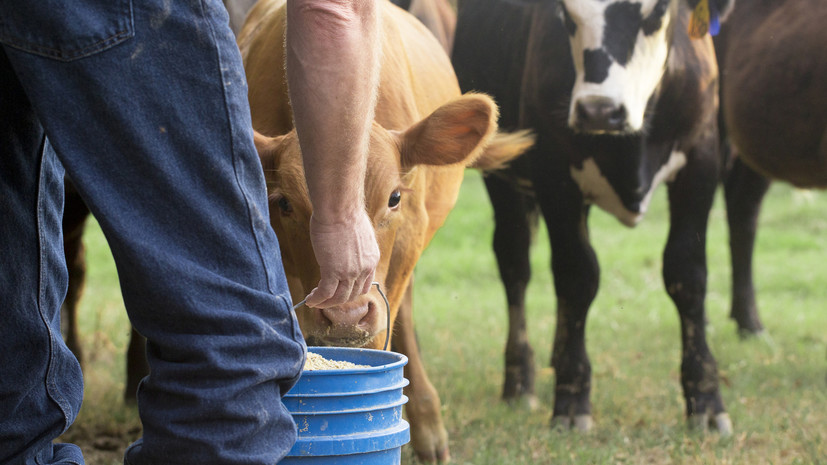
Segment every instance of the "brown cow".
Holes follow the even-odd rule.
[[[732,168],[727,177],[725,187],[733,274],[731,315],[742,334],[760,333],[763,329],[756,305],[752,268],[753,252],[760,206],[773,178],[802,187],[827,188],[827,39],[827,4],[822,0],[771,1],[737,0],[733,13],[716,40],[716,49],[721,70],[722,135],[730,137],[734,154]]]
[[[375,121],[372,130],[365,190],[366,206],[374,225],[382,256],[375,277],[388,296],[394,348],[409,358],[404,375],[411,381],[405,392],[409,399],[406,410],[411,426],[412,445],[420,459],[446,461],[449,457],[447,435],[441,418],[439,397],[426,374],[415,339],[412,314],[412,274],[418,258],[455,203],[466,166],[490,169],[520,154],[533,140],[524,134],[494,137],[498,111],[490,97],[477,94],[462,95],[448,57],[430,32],[410,14],[388,2],[381,2],[384,51]],[[309,239],[309,220],[311,212],[297,137],[293,128],[284,75],[284,42],[285,14],[282,0],[262,0],[253,8],[238,38],[248,78],[253,125],[258,132],[276,137],[257,136],[256,140],[263,162],[271,203],[271,223],[279,239],[294,301],[302,300],[319,282],[319,272]],[[387,334],[384,302],[375,289],[352,304],[342,308],[324,310],[303,308],[298,311],[300,324],[309,344],[336,345],[382,348]]]

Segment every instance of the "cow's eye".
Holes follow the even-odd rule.
[[[392,194],[390,196],[388,203],[388,207],[392,209],[393,209],[397,208],[401,201],[401,194],[399,190],[394,190]]]
[[[286,197],[282,196],[278,199],[277,203],[283,215],[284,214],[288,214],[292,213],[293,210],[291,205],[289,201]]]

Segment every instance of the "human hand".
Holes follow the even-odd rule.
[[[320,268],[321,278],[317,287],[307,296],[305,304],[309,307],[326,308],[344,304],[353,300],[369,291],[380,256],[374,230],[368,215],[364,210],[359,210],[351,221],[331,223],[327,223],[313,215],[310,221],[310,236],[316,258]]]

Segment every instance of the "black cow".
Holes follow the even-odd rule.
[[[738,0],[733,13],[715,42],[721,76],[721,132],[725,147],[732,150],[732,167],[725,182],[733,276],[731,315],[742,334],[760,333],[763,329],[757,309],[752,274],[752,260],[760,204],[770,185],[770,178],[783,180],[800,187],[827,188],[827,46],[827,3],[822,0],[780,0],[776,1]]]
[[[717,144],[717,68],[711,40],[705,31],[730,8],[726,0],[671,0],[546,0],[542,1],[460,0],[453,61],[463,91],[474,89],[494,95],[501,107],[502,128],[533,128],[538,135],[536,147],[505,170],[485,178],[495,215],[494,249],[507,296],[510,318],[503,397],[509,399],[534,396],[533,354],[525,333],[524,294],[530,277],[529,248],[534,223],[539,213],[545,218],[552,250],[552,268],[557,299],[557,324],[551,363],[557,373],[552,423],[587,430],[592,424],[590,398],[591,369],[584,342],[586,315],[598,289],[599,266],[589,238],[587,221],[591,205],[598,205],[631,227],[643,217],[655,186],[665,181],[668,186],[671,225],[663,257],[663,277],[666,289],[679,311],[683,344],[681,378],[690,424],[731,432],[731,424],[720,396],[717,365],[706,343],[705,328],[706,259],[705,244],[708,217],[722,165]],[[697,40],[688,35],[690,23],[703,29]]]

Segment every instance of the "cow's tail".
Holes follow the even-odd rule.
[[[536,138],[535,134],[530,130],[520,130],[512,132],[502,132],[498,131],[491,139],[479,157],[476,158],[468,167],[486,171],[497,170],[505,167],[508,163],[522,154],[534,145]]]

